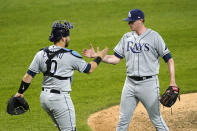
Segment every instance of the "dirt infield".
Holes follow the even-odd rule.
[[[181,101],[177,101],[173,106],[172,111],[173,114],[171,116],[171,110],[172,109],[161,106],[161,110],[163,119],[165,120],[170,130],[171,131],[197,131],[197,93],[189,93],[191,94],[187,94],[181,95]],[[115,131],[119,116],[119,106],[116,106],[103,110],[91,115],[88,120],[88,124],[93,130],[94,131]],[[154,131],[155,129],[152,124],[148,117],[148,115],[146,111],[141,103],[139,103],[133,115],[128,131],[144,131],[142,130],[149,131]]]

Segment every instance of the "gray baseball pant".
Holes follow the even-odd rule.
[[[117,126],[116,131],[127,131],[128,129],[129,124],[132,117],[132,115],[139,101],[141,101],[143,105],[146,109],[148,113],[149,117],[157,131],[169,131],[169,130],[161,115],[160,109],[160,105],[159,98],[160,94],[159,85],[159,81],[157,76],[153,76],[153,78],[145,79],[147,80],[137,81],[132,79],[128,77],[126,78],[124,86],[122,91],[120,107],[120,112],[119,121]]]
[[[40,99],[40,100],[42,107],[48,114],[52,119],[56,125],[58,127],[59,131],[74,131],[76,130],[76,126],[75,113],[74,106],[71,99],[70,94],[67,92],[61,92],[61,94],[51,93],[50,94],[50,89],[45,89],[45,90],[41,92]]]

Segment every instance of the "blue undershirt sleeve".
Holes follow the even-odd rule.
[[[91,64],[88,64],[83,72],[85,73],[89,73],[89,72],[91,68]]]
[[[36,74],[36,73],[30,70],[28,70],[27,73],[28,74],[32,76],[34,79],[34,77]]]
[[[166,63],[167,63],[170,58],[172,58],[171,54],[169,53],[165,55],[164,54],[163,58]]]
[[[122,59],[124,58],[118,54],[115,52],[114,51],[114,55],[119,58]]]

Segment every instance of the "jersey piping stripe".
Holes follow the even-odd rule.
[[[39,73],[39,71],[36,71],[30,68],[28,69],[32,71],[32,72]]]
[[[49,112],[52,117],[53,120],[59,130],[60,130],[59,124],[58,123],[55,118],[53,113],[51,112]]]
[[[133,62],[133,63],[135,63],[136,54],[132,54],[134,55]],[[134,33],[132,33],[132,34],[134,38],[136,43],[136,37],[135,39]],[[134,64],[133,65],[134,70],[135,68],[135,64]]]
[[[71,115],[69,106],[66,99],[66,98],[64,94],[65,101],[67,105],[69,113],[71,126],[73,130],[73,128],[71,119]]]
[[[83,73],[88,65],[87,63],[82,70]]]
[[[133,31],[132,34],[136,42],[136,38]]]
[[[166,54],[171,53],[169,51],[165,53],[160,57],[164,57]]]
[[[119,58],[122,59],[124,58],[118,54],[115,52],[114,51],[114,55]]]
[[[139,69],[139,60],[140,56],[139,58],[139,52],[138,54],[138,76],[140,76]]]
[[[114,53],[115,52],[122,57],[124,56],[122,55],[118,52],[118,51],[114,49]]]
[[[158,99],[157,104],[158,102],[158,107],[159,117],[162,125],[166,131],[168,131],[165,126],[163,122],[161,117],[160,106],[159,100]],[[158,88],[157,91],[157,98],[159,99],[159,88],[157,85],[157,78],[155,78],[156,82],[156,87]]]
[[[140,39],[141,42],[141,38],[142,39],[148,35],[151,31],[151,29],[149,29],[149,31],[148,29],[146,33],[145,31],[145,35],[144,33]]]

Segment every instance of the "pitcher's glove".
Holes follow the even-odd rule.
[[[29,110],[29,106],[25,99],[24,98],[12,96],[8,101],[7,108],[7,113],[13,115],[19,115],[24,113]]]
[[[165,92],[161,97],[160,102],[163,106],[170,107],[176,102],[178,96],[179,100],[180,100],[179,90],[181,90],[176,86],[169,86],[167,90]]]

